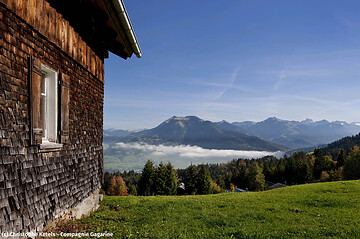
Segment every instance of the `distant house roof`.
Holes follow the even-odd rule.
[[[133,52],[139,59],[141,56],[141,51],[134,31],[122,0],[47,0],[63,17],[69,21],[71,26],[76,30],[87,44],[100,56],[104,58],[108,58],[108,51],[109,51],[125,59],[132,56]]]
[[[236,188],[235,187],[234,192],[238,192],[236,193],[241,192],[247,192],[247,190],[241,189],[240,188]],[[225,192],[229,192],[229,193],[233,191],[229,190],[228,190]]]
[[[269,189],[274,189],[278,188],[287,187],[288,185],[287,184],[277,183],[275,184],[274,184],[270,186],[269,185]]]

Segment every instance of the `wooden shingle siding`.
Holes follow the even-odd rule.
[[[78,34],[62,16],[53,9],[47,1],[43,0],[0,0],[3,4],[30,25],[36,30],[66,53],[78,63],[89,70],[93,74],[104,83],[104,75],[100,73],[104,71],[103,60],[98,56],[89,48],[88,48],[92,55],[85,58],[84,45],[87,45]]]
[[[102,141],[103,119],[103,97],[104,93],[103,76],[104,72],[103,63],[79,37],[77,38],[66,21],[56,12],[45,14],[44,10],[50,7],[45,1],[39,0],[0,0],[0,231],[19,232],[27,232],[35,228],[40,228],[54,220],[56,216],[75,206],[90,195],[98,190],[103,175],[103,156]],[[66,75],[68,92],[66,105],[68,113],[67,123],[68,141],[59,151],[41,151],[38,145],[31,144],[31,109],[29,75],[33,73],[28,61],[30,57],[37,59],[42,63],[55,70],[61,75]],[[70,48],[69,38],[62,36],[73,34],[80,43]],[[63,26],[61,32],[57,27],[50,26],[54,22],[47,20],[52,15],[58,17],[55,24]],[[30,8],[37,8],[32,16],[25,16],[30,13]],[[51,36],[48,29],[57,29],[57,33]],[[96,68],[91,70],[92,57]],[[81,49],[82,58],[78,50],[74,53],[74,49]],[[39,21],[38,15],[42,17]],[[35,27],[31,24],[39,25]]]

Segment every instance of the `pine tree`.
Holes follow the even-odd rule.
[[[102,184],[102,189],[106,192],[107,192],[110,185],[111,180],[113,176],[113,174],[108,172],[105,172],[104,177],[103,186]]]
[[[155,169],[154,186],[154,191],[156,195],[166,195],[167,192],[166,187],[166,183],[167,179],[166,176],[165,167],[163,163],[161,162],[157,168]]]
[[[154,192],[154,180],[155,169],[152,161],[148,160],[144,167],[143,171],[142,172],[141,177],[139,181],[139,195],[141,195],[148,196],[153,194]]]
[[[263,169],[260,167],[256,161],[254,161],[250,166],[247,177],[248,178],[248,182],[249,190],[256,191],[260,191],[264,190],[265,186],[265,177],[263,173]]]
[[[178,180],[176,174],[176,173],[171,163],[169,163],[165,165],[165,178],[166,176],[165,189],[166,187],[165,194],[168,195],[176,195],[177,191],[177,184]]]
[[[185,191],[190,195],[196,194],[196,170],[195,166],[191,164],[186,170],[186,176]]]
[[[201,165],[199,171],[197,175],[197,188],[196,186],[198,194],[210,194],[211,190],[211,179],[209,171],[205,165]]]
[[[137,196],[138,194],[137,193],[137,189],[135,185],[130,185],[129,188],[128,192],[130,195]]]
[[[274,182],[284,182],[285,184],[286,178],[286,174],[287,162],[287,158],[282,158],[278,160],[277,166],[276,181]]]
[[[340,167],[344,166],[345,160],[346,160],[346,156],[345,152],[343,148],[341,148],[336,160],[337,160],[336,167],[336,168],[340,168]]]
[[[344,165],[343,174],[345,179],[350,180],[356,179],[360,179],[360,148],[357,146],[355,146],[346,159]]]
[[[231,182],[239,187],[240,187],[244,188],[246,185],[246,176],[245,178],[246,172],[246,162],[242,159],[237,161],[237,166],[235,170],[233,171],[235,171],[231,181],[233,181]]]
[[[292,184],[303,184],[303,183],[312,181],[313,177],[312,168],[306,154],[303,152],[296,152],[289,157],[289,163],[287,167],[288,173],[288,181]]]

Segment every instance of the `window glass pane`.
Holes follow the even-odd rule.
[[[41,88],[41,92],[42,94],[46,94],[46,84],[45,79],[46,81],[45,75],[42,75]]]
[[[56,142],[57,136],[57,118],[58,120],[57,113],[57,76],[55,70],[51,69],[46,66],[42,65],[42,69],[44,76],[43,74],[41,85],[41,117],[43,133],[43,142]]]

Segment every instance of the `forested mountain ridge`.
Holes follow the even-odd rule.
[[[326,146],[327,147],[322,148],[322,151],[329,154],[334,157],[336,157],[342,148],[347,155],[354,147],[355,146],[360,146],[360,132],[359,134],[352,136],[345,137],[341,139],[331,143]]]

